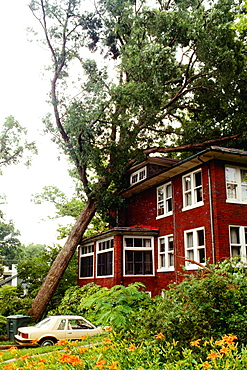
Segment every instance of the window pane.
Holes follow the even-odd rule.
[[[80,277],[92,277],[93,275],[93,256],[87,256],[85,257],[81,257],[80,262],[81,262],[80,267]]]
[[[240,254],[240,247],[234,246],[232,246],[231,249],[231,253],[233,257],[235,256],[239,256]]]
[[[194,233],[190,232],[186,234],[187,236],[187,248],[192,248],[193,246],[193,234]]]
[[[195,191],[195,201],[196,203],[202,201],[202,188],[197,188]]]
[[[151,239],[143,239],[143,247],[150,248],[151,248]]]
[[[126,247],[133,247],[133,238],[125,238]]]
[[[227,182],[237,183],[236,182],[236,169],[231,167],[226,167],[226,178]]]
[[[194,251],[192,250],[188,250],[187,253],[187,257],[192,260],[194,260]]]
[[[247,184],[247,171],[245,170],[241,170],[241,182],[242,182]]]
[[[204,263],[205,261],[205,249],[203,248],[199,249],[198,251],[199,257],[198,255],[199,259],[198,257],[200,263]]]
[[[198,187],[202,185],[202,183],[201,172],[197,172],[195,175],[195,186]]]
[[[168,255],[168,267],[173,267],[174,265],[174,255],[170,253]]]
[[[191,176],[186,176],[184,180],[185,187],[185,191],[187,191],[191,189]]]
[[[166,210],[167,212],[171,212],[172,210],[172,199],[171,198],[167,200],[166,203]]]
[[[103,276],[112,275],[112,271],[113,255],[112,251],[108,252],[98,254],[97,263],[97,275],[99,276]]]
[[[164,254],[160,256],[160,265],[161,269],[163,267],[165,267],[165,255]]]
[[[191,195],[190,191],[189,193],[186,193],[185,196],[185,206],[189,206],[192,205]]]
[[[238,244],[240,243],[239,228],[237,227],[231,227],[230,232],[231,244]]]
[[[235,184],[227,184],[227,198],[236,199],[237,197],[237,185]]]
[[[171,184],[170,184],[166,186],[166,198],[170,198],[172,195],[172,188]]]
[[[197,240],[198,238],[197,242],[198,244],[196,245],[200,246],[204,245],[204,230],[198,230],[197,233]]]
[[[174,250],[173,249],[173,237],[169,237],[168,240],[168,251]]]
[[[164,187],[158,189],[158,202],[163,201],[164,197],[164,192],[163,188]]]
[[[142,246],[142,239],[140,238],[134,238],[134,247],[141,248]]]
[[[164,204],[162,203],[163,204],[159,204],[158,207],[158,216],[161,215],[165,214],[164,213]]]

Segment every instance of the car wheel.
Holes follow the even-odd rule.
[[[44,339],[40,341],[40,346],[50,346],[54,345],[56,341],[55,340],[55,339],[48,338],[44,338]]]

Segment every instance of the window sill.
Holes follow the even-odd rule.
[[[199,267],[201,266],[190,264],[192,265],[185,265],[186,270],[189,270],[187,271],[191,270],[195,270],[202,269],[202,267]],[[201,264],[202,266],[206,266],[206,264]]]
[[[174,272],[175,271],[174,267],[170,268],[161,268],[157,269],[157,272]]]
[[[168,213],[157,216],[156,215],[156,220],[171,216],[172,214],[173,216],[173,212],[168,212]]]
[[[182,208],[182,212],[190,210],[196,208],[200,207],[204,205],[204,202],[198,202],[197,204],[189,206]]]
[[[156,275],[154,274],[145,274],[147,275],[140,274],[136,275],[138,274],[133,275],[135,274],[127,274],[129,275],[125,274],[124,273],[123,277],[153,277]]]
[[[247,202],[245,201],[243,201],[235,199],[226,199],[226,203],[239,204],[247,205]]]

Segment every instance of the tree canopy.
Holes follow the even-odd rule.
[[[128,167],[152,153],[168,153],[199,150],[203,147],[228,139],[228,145],[243,148],[246,142],[246,59],[245,46],[240,36],[231,26],[240,2],[221,0],[214,1],[160,0],[150,6],[145,1],[121,0],[101,0],[96,3],[94,9],[90,10],[79,0],[31,0],[30,9],[43,30],[44,41],[51,53],[51,84],[50,99],[55,114],[44,119],[47,130],[53,133],[54,141],[65,151],[75,168],[71,173],[80,180],[87,202],[70,235],[61,254],[55,262],[48,278],[33,307],[33,311],[41,307],[41,296],[45,291],[52,292],[96,210],[101,211],[102,216],[108,216],[110,207],[120,206],[122,200],[117,194],[125,185],[123,175]],[[90,52],[94,52],[94,59],[90,59]],[[115,220],[109,219],[113,225]]]
[[[0,168],[9,165],[18,163],[22,160],[26,165],[30,165],[31,157],[26,155],[27,153],[32,154],[37,154],[36,146],[35,146],[34,142],[28,142],[25,138],[26,133],[27,135],[27,130],[18,123],[13,116],[9,116],[1,126],[0,137]]]

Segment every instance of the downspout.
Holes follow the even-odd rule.
[[[212,263],[215,264],[215,239],[214,230],[213,213],[213,209],[212,190],[211,181],[210,168],[208,164],[207,163],[208,171],[208,179],[209,195],[209,199],[210,217],[210,223],[212,238]],[[197,156],[198,160],[202,163],[206,163],[199,157],[201,156]]]
[[[212,192],[211,182],[210,169],[208,165],[208,175],[209,197],[210,215],[211,232],[212,234],[212,254],[213,264],[215,264],[215,241],[214,230],[213,213],[213,209]]]

